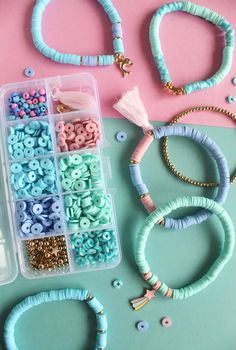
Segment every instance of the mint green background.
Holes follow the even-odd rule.
[[[236,258],[235,254],[214,283],[200,294],[183,301],[173,301],[159,296],[139,312],[132,311],[129,300],[142,294],[145,283],[139,275],[134,263],[133,246],[135,235],[146,215],[131,184],[128,169],[129,157],[140,139],[141,133],[139,129],[125,120],[104,119],[104,128],[109,147],[104,150],[104,155],[110,155],[112,178],[107,184],[118,189],[115,198],[116,211],[121,241],[123,257],[121,264],[116,269],[60,277],[35,280],[26,280],[20,274],[13,283],[0,287],[0,350],[4,349],[2,338],[4,320],[13,306],[27,296],[43,290],[69,287],[89,289],[103,304],[107,313],[109,322],[108,345],[107,349],[120,350],[166,349],[171,350],[236,350]],[[203,274],[218,255],[223,234],[221,226],[215,217],[202,224],[182,231],[168,231],[157,226],[151,234],[147,247],[147,255],[151,265],[160,278],[173,287],[183,286],[197,279]],[[94,335],[95,322],[94,315],[84,303],[72,302],[62,302],[39,307],[24,315],[17,325],[16,332],[17,342],[20,350],[89,350],[94,348]],[[142,164],[143,176],[157,205],[161,205],[178,196],[189,195],[205,195],[212,198],[215,191],[193,187],[174,178],[163,165],[160,154],[160,143],[154,142],[146,155]],[[184,138],[171,138],[170,143],[170,153],[178,168],[196,179],[217,179],[215,164],[199,146]],[[236,166],[236,129],[226,129],[213,127],[197,126],[199,130],[206,133],[216,141],[225,153],[231,170]],[[236,184],[230,191],[225,207],[236,224]],[[149,322],[149,330],[145,333],[139,333],[134,326],[141,319]],[[121,130],[126,130],[128,137],[127,141],[119,144],[115,138],[115,133]],[[171,328],[165,329],[160,324],[160,320],[164,315],[172,318],[173,324]],[[120,278],[125,285],[119,290],[113,289],[111,283],[114,278]],[[181,216],[181,210],[173,214]]]

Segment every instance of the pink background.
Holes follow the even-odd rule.
[[[138,86],[151,119],[167,121],[177,113],[188,107],[199,105],[214,105],[230,109],[236,113],[236,105],[229,105],[225,99],[228,94],[236,95],[236,88],[230,80],[236,75],[236,61],[234,63],[230,73],[221,84],[213,88],[182,97],[176,96],[171,96],[163,90],[151,53],[148,35],[149,24],[152,16],[158,7],[168,2],[167,1],[149,0],[112,0],[123,20],[124,40],[127,56],[132,59],[135,64],[130,77],[123,79],[120,72],[116,66],[90,68],[64,65],[53,62],[41,55],[33,45],[30,32],[31,16],[34,0],[0,0],[0,45],[1,49],[0,62],[1,71],[0,78],[0,85],[7,83],[25,80],[23,71],[26,66],[32,66],[36,71],[35,79],[49,76],[70,74],[87,71],[94,75],[98,83],[100,94],[103,115],[107,117],[119,116],[112,108],[112,103],[126,90],[136,85]],[[162,45],[173,82],[179,85],[196,80],[204,79],[215,72],[220,64],[224,40],[224,36],[221,31],[214,26],[194,16],[176,12],[165,17],[162,23],[161,30]],[[53,0],[46,10],[43,22],[43,30],[45,41],[53,47],[64,52],[82,54],[98,54],[113,53],[112,46],[111,25],[101,6],[94,0]],[[236,0],[195,0],[195,2],[208,7],[224,16],[229,22],[236,24]],[[213,125],[232,126],[231,122],[214,114],[203,114],[190,117],[191,121]]]

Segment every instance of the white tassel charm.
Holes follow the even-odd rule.
[[[96,107],[96,103],[95,98],[91,95],[87,93],[79,91],[61,91],[56,87],[55,86],[52,90],[52,97],[54,101],[60,101],[60,103],[68,107],[73,110],[80,110],[93,109]]]
[[[144,307],[148,302],[155,297],[155,293],[156,291],[154,289],[150,290],[147,289],[143,297],[138,298],[131,300],[131,304],[134,310],[137,311]]]
[[[136,125],[140,127],[145,131],[152,130],[153,128],[148,119],[148,116],[144,105],[140,97],[139,91],[137,87],[134,87],[133,90],[127,91],[117,103],[113,105],[114,109],[116,110],[123,116],[130,121]]]

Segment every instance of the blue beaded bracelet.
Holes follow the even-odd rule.
[[[217,202],[223,204],[227,196],[230,184],[230,176],[227,162],[219,147],[215,143],[215,142],[206,135],[190,127],[184,126],[164,126],[151,130],[144,134],[144,136],[136,148],[131,157],[130,166],[129,165],[132,182],[137,191],[142,203],[149,213],[155,210],[155,206],[150,196],[149,191],[141,176],[140,163],[146,151],[154,139],[160,139],[166,136],[182,136],[190,138],[206,148],[215,160],[217,164],[220,177],[220,182],[215,200]],[[195,224],[199,224],[209,218],[210,213],[207,209],[202,209],[193,215],[189,215],[183,218],[178,219],[166,218],[159,223],[166,225],[165,227],[178,230]]]
[[[233,253],[235,242],[235,233],[233,224],[231,219],[222,206],[212,200],[202,197],[194,197],[189,196],[178,198],[170,202],[163,207],[152,212],[146,219],[142,227],[139,231],[137,235],[135,250],[135,260],[139,270],[146,282],[148,282],[152,289],[151,290],[147,290],[143,297],[134,299],[131,302],[132,306],[135,310],[139,310],[151,300],[155,295],[157,293],[170,298],[181,300],[192,296],[206,288],[216,279],[223,268],[230,259]],[[201,207],[215,214],[219,218],[224,230],[224,239],[222,240],[220,254],[206,273],[201,278],[189,285],[181,288],[169,288],[165,283],[160,281],[158,277],[153,273],[149,264],[146,259],[145,250],[146,244],[150,233],[156,222],[160,220],[163,216],[167,215],[172,211],[182,207],[193,207]]]
[[[42,34],[41,25],[43,14],[47,5],[53,0],[37,0],[37,1],[33,9],[32,20],[32,25],[31,29],[33,41],[37,49],[45,56],[52,60],[60,63],[77,65],[88,66],[100,66],[111,65],[115,62],[118,65],[122,72],[124,77],[125,77],[131,72],[126,69],[134,64],[129,59],[124,57],[124,48],[122,36],[122,30],[121,19],[118,13],[113,4],[110,0],[96,0],[100,3],[107,14],[112,24],[114,55],[83,56],[77,55],[75,54],[61,53],[50,47],[44,42]]]
[[[151,47],[156,66],[160,74],[161,80],[167,89],[175,95],[189,94],[192,92],[211,87],[221,82],[229,72],[232,65],[234,46],[234,31],[231,24],[222,16],[217,13],[212,11],[209,9],[192,3],[187,1],[177,1],[165,5],[159,8],[151,20],[149,34]],[[223,54],[221,66],[217,72],[211,77],[205,80],[190,83],[182,87],[175,87],[173,84],[165,62],[161,46],[160,39],[158,36],[161,21],[164,15],[177,11],[182,11],[202,18],[212,23],[217,26],[225,32],[226,40],[226,45],[223,51]]]
[[[5,323],[4,330],[4,337],[6,348],[6,350],[19,350],[19,348],[16,344],[14,336],[15,328],[16,323],[21,316],[27,311],[34,307],[45,303],[59,301],[69,300],[73,300],[86,301],[87,303],[92,309],[96,315],[97,327],[97,334],[96,341],[95,350],[105,350],[107,343],[107,331],[108,325],[106,316],[104,313],[103,306],[95,297],[91,296],[87,290],[75,289],[62,289],[60,290],[53,290],[39,293],[33,296],[29,296],[17,305],[14,308],[10,313]]]

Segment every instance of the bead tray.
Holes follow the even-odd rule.
[[[11,282],[17,275],[16,255],[18,255],[20,269],[25,278],[34,278],[106,269],[117,266],[121,259],[121,254],[112,195],[105,184],[109,175],[109,165],[102,155],[104,140],[98,93],[94,78],[86,73],[71,76],[55,77],[6,85],[1,88],[2,107],[1,111],[2,125],[1,139],[2,143],[1,152],[2,167],[1,171],[2,191],[1,196],[5,226],[1,225],[0,236],[0,285]],[[57,103],[53,100],[51,91],[55,86],[62,91],[81,91],[92,95],[96,101],[93,109],[57,113]],[[61,123],[70,129],[72,123],[77,130],[77,135],[89,124],[90,132],[83,134],[87,141],[78,136],[79,146],[71,146],[69,131],[65,139],[58,141],[58,124],[60,129]],[[39,104],[39,92],[44,90],[46,100]],[[30,91],[32,95],[28,100],[23,98],[21,93]],[[30,98],[38,99],[38,101],[30,102]],[[69,146],[59,146],[67,142]],[[20,112],[23,108],[25,104],[25,112]],[[29,108],[34,102],[36,106]]]

